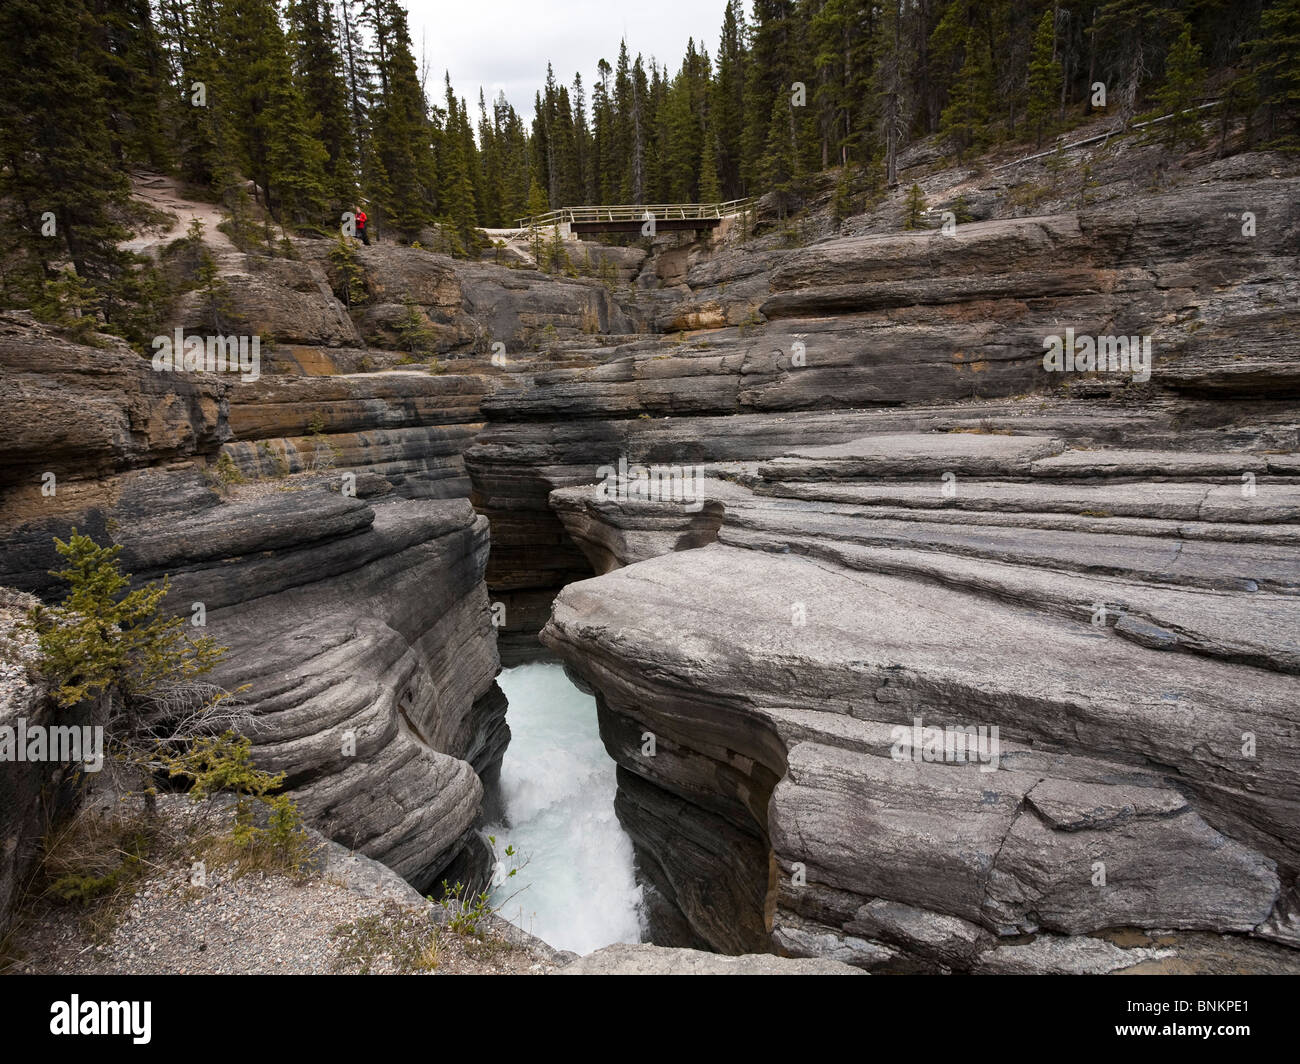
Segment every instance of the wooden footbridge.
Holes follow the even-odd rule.
[[[724,218],[739,216],[752,209],[754,199],[739,199],[720,203],[583,206],[566,207],[518,220],[520,229],[548,229],[559,226],[564,228],[574,235],[641,232],[644,226],[653,219],[655,231],[703,230],[718,227]]]

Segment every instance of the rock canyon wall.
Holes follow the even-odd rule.
[[[659,944],[837,959],[878,971],[1102,971],[1175,963],[1287,970],[1300,947],[1300,766],[1297,762],[1300,322],[1300,177],[1269,155],[1205,165],[1174,186],[1025,218],[1006,208],[956,230],[901,233],[871,212],[804,246],[785,246],[781,222],[697,245],[665,237],[651,250],[570,245],[571,275],[549,276],[519,261],[470,263],[386,244],[356,250],[366,298],[345,308],[326,241],[293,240],[295,257],[260,261],[212,243],[230,312],[263,341],[262,376],[155,372],[148,359],[107,337],[96,348],[61,340],[23,315],[0,316],[0,585],[57,598],[52,539],[77,529],[123,546],[123,567],[141,581],[171,575],[170,607],[183,615],[202,602],[209,636],[230,649],[215,679],[250,703],[258,763],[283,772],[306,813],[330,837],[394,868],[419,888],[481,872],[486,858],[474,829],[509,737],[497,669],[549,648],[598,699],[603,742],[619,766],[618,815],[635,842]],[[1151,372],[1048,372],[1044,340],[1070,335],[1149,339]],[[618,462],[701,472],[703,497],[650,500],[595,488]],[[208,331],[197,292],[159,330]],[[419,315],[423,352],[408,347],[411,308]]]

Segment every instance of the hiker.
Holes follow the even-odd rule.
[[[367,226],[367,216],[363,210],[358,209],[355,216],[356,220],[356,229],[357,233],[365,245],[369,246],[370,242],[368,237]]]

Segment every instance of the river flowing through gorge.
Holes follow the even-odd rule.
[[[497,876],[490,902],[504,918],[555,947],[584,954],[614,942],[639,942],[643,939],[642,891],[635,880],[633,846],[615,815],[616,769],[599,736],[595,698],[574,686],[559,663],[531,663],[504,670],[497,679],[509,702],[508,720],[513,734],[501,768],[499,822],[487,826],[504,872],[518,868],[514,877]],[[516,857],[503,856],[507,845],[515,851]]]

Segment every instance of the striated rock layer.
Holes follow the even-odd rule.
[[[1058,438],[932,434],[869,437],[850,445],[792,450],[790,457],[740,470],[714,493],[724,515],[711,545],[682,550],[697,515],[676,513],[677,531],[634,542],[629,528],[672,525],[672,507],[596,499],[589,488],[556,492],[560,513],[583,511],[589,552],[609,571],[563,590],[542,639],[597,691],[605,743],[620,765],[619,814],[641,848],[649,876],[705,943],[729,953],[772,947],[792,955],[830,955],[869,968],[997,969],[1000,944],[1024,935],[1079,935],[1126,927],[1234,933],[1299,947],[1293,914],[1300,857],[1300,771],[1294,742],[1300,651],[1300,480],[1262,475],[1246,498],[1239,478],[1138,481],[1108,475],[1129,463],[1137,472],[1161,455],[1064,450]],[[1201,457],[1223,471],[1268,459],[1222,454]],[[979,470],[946,496],[941,466]],[[973,732],[946,739],[924,729],[986,729],[982,746]]]
[[[493,593],[521,603],[520,640],[554,607],[540,637],[597,696],[604,741],[620,767],[618,808],[654,897],[657,942],[839,959],[869,970],[1106,971],[1165,963],[1133,945],[1174,951],[1179,963],[1296,971],[1300,765],[1296,761],[1300,507],[1295,308],[1300,181],[1277,179],[1205,183],[1058,216],[960,225],[957,237],[925,233],[827,240],[803,249],[701,258],[683,272],[679,327],[716,326],[669,342],[635,341],[598,366],[557,369],[483,401],[487,424],[465,457],[477,507],[493,522]],[[1065,333],[1150,337],[1152,373],[1048,373],[1043,341]],[[631,465],[699,468],[707,478],[703,506],[610,497],[593,486],[622,457]],[[1256,207],[1270,222],[1251,239],[1233,219]]]

